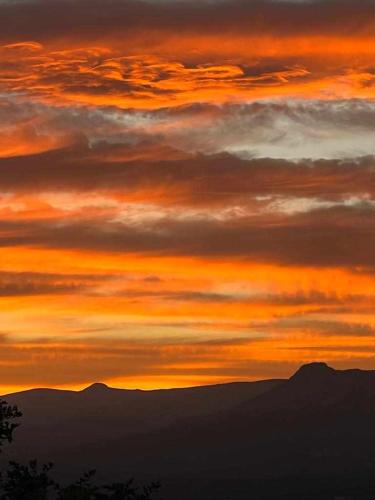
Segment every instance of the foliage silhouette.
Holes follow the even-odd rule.
[[[81,479],[75,483],[66,487],[59,489],[58,500],[152,500],[155,493],[159,490],[160,485],[157,483],[152,483],[149,485],[139,488],[134,485],[134,480],[132,479],[124,483],[115,483],[108,485],[97,486],[93,481],[95,475],[95,471],[90,471],[83,475]]]
[[[13,431],[17,428],[19,424],[13,421],[17,419],[23,415],[16,406],[12,406],[8,405],[4,400],[0,400],[0,451],[4,441],[11,442],[13,438]]]
[[[26,465],[19,464],[15,462],[10,462],[8,469],[1,475],[0,490],[0,500],[47,500],[50,496],[50,492],[56,490],[59,486],[49,477],[49,473],[52,468],[52,463],[46,464],[39,468],[36,460],[32,460]]]

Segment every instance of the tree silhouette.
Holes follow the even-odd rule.
[[[1,491],[0,500],[47,500],[51,495],[51,490],[57,490],[58,485],[48,476],[53,464],[46,464],[39,468],[36,460],[32,460],[26,465],[22,465],[15,462],[10,462],[8,469],[1,476]]]
[[[0,400],[0,451],[4,441],[11,442],[13,438],[13,431],[17,428],[19,424],[13,421],[22,416],[22,414],[16,406],[12,406],[8,405],[4,400]]]

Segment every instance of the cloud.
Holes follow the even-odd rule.
[[[25,42],[0,46],[1,64],[0,88],[7,92],[27,93],[31,97],[47,103],[63,104],[74,103],[97,105],[112,105],[121,108],[160,108],[173,101],[175,105],[201,101],[216,102],[229,99],[230,94],[237,93],[237,97],[250,97],[264,87],[266,95],[271,91],[276,94],[277,88],[287,85],[294,80],[304,82],[310,74],[303,66],[281,63],[275,68],[258,65],[251,67],[227,63],[187,63],[178,59],[165,58],[155,55],[127,55],[110,49],[97,47],[68,49],[57,51],[49,51],[36,42]]]
[[[86,339],[72,341],[52,339],[48,342],[32,341],[6,341],[2,344],[3,354],[0,364],[0,370],[3,385],[20,384],[35,385],[88,384],[95,380],[109,380],[121,377],[123,382],[133,383],[135,377],[161,377],[172,376],[191,377],[198,376],[209,381],[211,377],[219,375],[215,371],[223,363],[224,376],[228,377],[225,358],[225,353],[228,349],[247,346],[242,339],[236,339],[212,342],[175,342],[155,343],[151,341],[142,342],[110,339]],[[67,363],[73,367],[69,371],[62,369]],[[221,358],[215,360],[215,355]],[[239,376],[234,372],[234,378]]]
[[[125,222],[114,222],[105,218],[87,219],[82,218],[76,221],[68,221],[38,220],[34,222],[13,220],[8,219],[0,221],[0,243],[1,247],[28,246],[62,249],[79,249],[103,252],[114,252],[172,256],[180,255],[212,258],[216,257],[240,258],[252,261],[285,264],[293,266],[328,266],[337,267],[374,266],[373,241],[374,208],[364,204],[354,207],[339,207],[288,216],[282,215],[275,217],[241,217],[222,221],[209,219],[174,220],[172,216],[146,225],[143,220],[130,225]]]
[[[283,318],[268,325],[269,329],[275,331],[277,330],[287,332],[297,331],[301,334],[307,334],[310,336],[316,336],[325,338],[334,337],[343,338],[347,337],[358,338],[364,337],[373,338],[375,334],[375,327],[371,324],[354,322],[352,323],[344,321],[307,318]],[[323,344],[310,349],[324,349]],[[349,350],[354,348],[352,346],[347,346]],[[299,345],[298,348],[306,348],[306,346],[301,347]],[[293,349],[293,347],[288,348]]]
[[[225,153],[244,159],[261,158],[290,159],[352,159],[373,154],[372,139],[375,108],[371,100],[338,100],[334,101],[308,100],[279,100],[241,104],[214,105],[210,104],[197,104],[164,108],[160,110],[121,110],[107,107],[99,108],[66,106],[62,108],[29,102],[27,98],[17,97],[0,98],[0,111],[2,138],[0,145],[0,157],[26,156],[73,146],[81,147],[88,146],[91,150],[79,152],[85,157],[102,154],[102,160],[126,160],[138,153],[138,159],[159,160],[190,158],[194,155],[211,155]]]
[[[235,1],[221,2],[151,2],[115,0],[108,9],[98,0],[60,0],[55,2],[36,1],[0,4],[0,85],[2,92],[24,94],[35,100],[61,105],[74,104],[98,106],[112,105],[121,108],[147,109],[200,102],[214,103],[284,96],[325,98],[375,97],[373,63],[375,48],[373,36],[374,3],[370,0],[363,1],[360,6],[352,0],[341,1],[323,0],[316,2]]]
[[[371,101],[349,99],[345,101],[296,100],[296,101],[284,100],[237,105],[209,106],[198,105],[184,108],[179,111],[168,110],[155,113],[154,121],[150,120],[149,127],[152,133],[154,128],[171,145],[187,151],[213,154],[225,151],[244,158],[260,157],[292,159],[353,158],[373,153],[372,143],[374,107]],[[170,123],[174,125],[171,132],[167,129]]]
[[[244,160],[230,154],[208,155],[182,153],[167,147],[151,143],[141,142],[135,145],[118,145],[98,144],[92,148],[86,144],[36,155],[0,159],[0,183],[3,193],[62,193],[77,192],[111,196],[120,201],[166,204],[171,203],[188,206],[241,206],[251,203],[253,207],[260,205],[266,207],[275,201],[279,202],[279,208],[287,208],[288,198],[313,198],[324,201],[339,202],[356,198],[366,201],[374,197],[374,160],[373,156],[347,160],[310,160],[293,161],[265,158]]]
[[[24,272],[12,272],[0,271],[0,297],[18,297],[27,296],[71,294],[81,294],[94,285],[110,279],[110,277],[101,277],[95,274],[91,275],[80,274],[46,273]]]
[[[147,110],[198,103],[223,103],[276,98],[318,98],[322,99],[359,98],[373,98],[375,94],[375,77],[372,64],[373,53],[364,55],[361,61],[351,59],[328,66],[314,60],[311,55],[295,54],[281,48],[279,54],[255,54],[250,61],[242,54],[223,55],[214,62],[210,53],[203,52],[199,60],[186,60],[184,53],[173,55],[140,51],[134,54],[116,48],[104,46],[79,46],[57,50],[52,50],[34,41],[0,45],[0,89],[4,93],[20,95],[41,103],[58,106],[86,105],[91,106],[111,106],[121,109]],[[318,60],[323,56],[319,54],[314,57]]]

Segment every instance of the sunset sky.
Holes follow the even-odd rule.
[[[0,393],[40,386],[79,389],[98,380],[117,387],[152,389],[288,376],[302,363],[321,359],[336,367],[375,368],[375,8],[375,1],[365,0],[0,0]]]

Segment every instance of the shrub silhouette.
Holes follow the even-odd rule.
[[[94,480],[95,471],[86,472],[77,482],[66,486],[62,486],[53,480],[50,474],[53,467],[52,463],[39,466],[37,460],[32,460],[25,465],[12,461],[6,470],[0,473],[0,500],[154,500],[160,486],[157,482],[141,487],[136,486],[133,479],[123,483],[115,483],[107,485],[97,485]],[[0,400],[0,453],[4,442],[12,442],[13,434],[19,424],[16,420],[23,415],[16,406],[10,406],[4,401]]]

